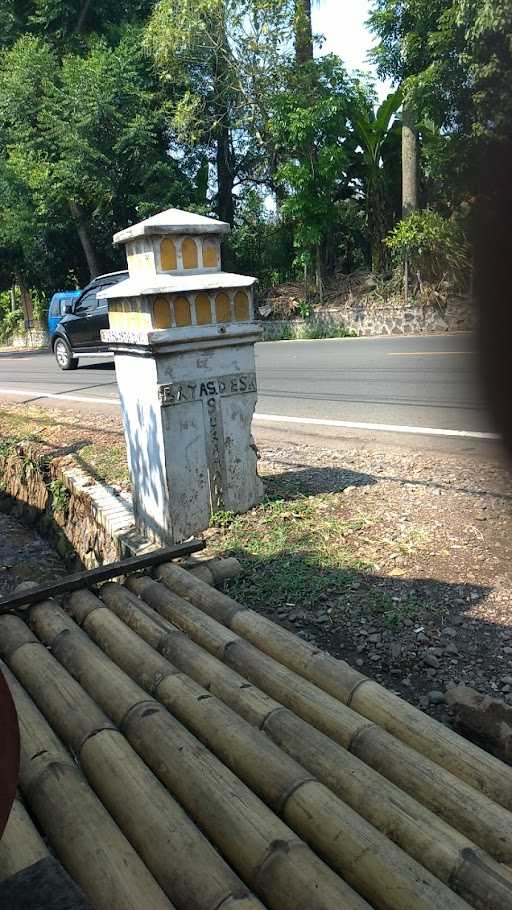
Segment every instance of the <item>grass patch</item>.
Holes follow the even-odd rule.
[[[245,515],[237,517],[218,529],[209,540],[209,546],[214,552],[234,555],[240,560],[245,570],[244,575],[229,582],[229,590],[232,595],[261,607],[298,606],[308,609],[323,595],[336,596],[352,585],[358,572],[371,570],[371,564],[354,554],[353,538],[372,523],[364,514],[344,521],[341,494],[320,494],[316,496],[295,495],[288,498],[279,495],[266,498],[260,506]]]
[[[297,324],[290,322],[281,326],[277,330],[269,331],[273,323],[268,323],[269,329],[268,336],[266,332],[264,323],[262,341],[310,340],[336,338],[357,337],[357,333],[343,326],[343,325],[325,320],[311,319],[313,320]]]
[[[24,448],[30,443],[30,454],[25,457],[36,462],[47,461],[63,455],[73,454],[84,469],[101,482],[129,487],[129,478],[124,437],[119,420],[95,418],[91,416],[46,409],[30,405],[20,405],[0,408],[0,459],[6,456],[13,446],[22,442]],[[30,471],[31,467],[27,460],[26,470]]]
[[[126,457],[126,449],[124,443],[113,444],[107,447],[91,444],[79,449],[77,453],[77,459],[86,470],[99,480],[110,485],[125,485],[129,483],[129,475]]]

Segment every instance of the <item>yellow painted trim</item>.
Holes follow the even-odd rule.
[[[170,327],[172,323],[170,301],[164,297],[157,297],[153,305],[153,325],[155,329],[165,329]]]
[[[160,247],[160,262],[162,270],[167,271],[173,271],[177,269],[177,257],[174,239],[170,238],[165,238],[161,240]]]
[[[196,320],[197,324],[200,325],[210,324],[212,320],[211,304],[208,295],[203,292],[197,295],[195,300]]]
[[[204,239],[202,245],[203,268],[213,268],[219,266],[218,244],[208,239]]]
[[[235,295],[234,301],[235,317],[235,321],[249,321],[250,317],[250,303],[248,295],[245,291],[238,291]]]
[[[196,243],[194,239],[190,237],[185,237],[182,242],[182,247],[181,247],[183,267],[185,269],[194,269],[198,267],[198,252]]]
[[[230,301],[228,295],[224,292],[219,292],[216,296],[215,300],[216,318],[216,322],[231,322],[231,314]]]
[[[191,325],[191,311],[190,304],[187,298],[183,296],[180,296],[175,299],[174,304],[176,326],[187,326]]]

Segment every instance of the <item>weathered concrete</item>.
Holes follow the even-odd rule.
[[[158,542],[176,543],[207,528],[212,514],[220,509],[243,513],[261,499],[262,487],[256,472],[256,454],[251,435],[251,422],[256,403],[256,381],[254,347],[260,333],[253,321],[253,278],[220,271],[220,235],[228,230],[228,225],[172,209],[117,234],[113,241],[126,243],[130,279],[98,295],[109,298],[110,329],[101,336],[114,350],[137,526],[143,534]]]

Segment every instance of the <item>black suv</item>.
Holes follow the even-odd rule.
[[[63,370],[77,369],[79,355],[106,353],[109,347],[101,341],[100,330],[109,328],[107,299],[97,299],[97,292],[128,278],[128,271],[120,271],[96,277],[88,284],[77,299],[66,304],[66,313],[60,321],[50,339],[50,346],[54,353],[59,367]]]

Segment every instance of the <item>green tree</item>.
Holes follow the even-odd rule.
[[[376,111],[369,98],[360,92],[354,104],[350,117],[353,126],[356,142],[361,151],[355,154],[356,160],[355,171],[362,179],[366,203],[368,236],[370,240],[372,269],[379,272],[385,264],[386,254],[384,239],[389,229],[392,212],[393,178],[397,176],[393,166],[399,155],[401,125],[396,115],[402,101],[402,91],[398,90],[386,98]]]
[[[281,163],[278,168],[277,179],[283,190],[281,209],[283,217],[292,225],[298,265],[307,271],[315,271],[319,292],[321,288],[322,268],[326,244],[338,220],[337,203],[353,193],[349,183],[350,120],[355,92],[353,83],[339,59],[331,55],[315,62],[315,79],[303,78],[303,73],[290,66],[286,88],[275,96],[271,124],[275,146]]]

